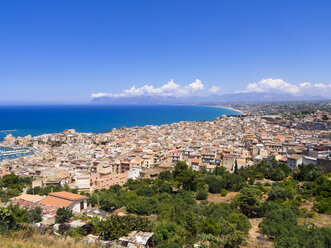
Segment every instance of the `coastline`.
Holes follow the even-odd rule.
[[[228,107],[226,107],[219,105],[191,105],[194,106],[198,106],[213,107],[218,108],[231,110],[236,112],[240,114],[238,115],[245,115],[245,113],[237,109],[232,108]]]
[[[198,111],[193,120],[186,120],[183,116],[177,117],[177,119],[172,118],[168,119],[162,119],[153,121],[154,123],[149,124],[145,120],[141,120],[136,123],[130,122],[132,123],[124,123],[119,126],[131,127],[138,126],[155,125],[159,125],[177,123],[183,121],[191,121],[208,120],[212,120],[223,115],[222,110],[226,112],[230,112],[228,110],[235,112],[236,113],[229,113],[224,115],[240,115],[244,114],[241,111],[217,105],[209,105],[187,104],[177,104],[168,106],[182,106],[203,107],[214,108],[214,110],[202,110]],[[0,130],[3,131],[0,136],[0,146],[3,145],[2,143],[7,132],[12,131],[13,136],[16,137],[20,136],[23,137],[30,135],[34,137],[46,134],[50,134],[59,133],[66,129],[74,129],[79,131],[77,132],[82,132],[101,133],[108,132],[114,128],[118,128],[118,123],[112,123],[110,122],[107,128],[102,127],[97,130],[87,130],[86,125],[82,128],[79,126],[70,125],[71,123],[68,124],[68,126],[63,126],[61,130],[50,130],[54,128],[45,128],[42,133],[38,131],[36,132],[26,132],[22,133],[17,129],[12,129]],[[209,117],[204,117],[205,113],[209,112],[213,112],[215,114],[211,115],[209,113]],[[86,130],[80,130],[84,128]],[[218,111],[219,108],[221,111]]]
[[[0,159],[1,162],[4,159],[15,159],[19,157],[30,155],[35,155],[41,153],[41,151],[39,151],[33,148],[34,147],[29,147],[17,145],[5,145],[1,139],[0,142],[0,150],[3,149],[10,149],[13,156],[14,157],[10,157],[6,158],[3,155]],[[198,106],[211,108],[225,109],[230,110],[236,112],[235,114],[226,114],[229,115],[240,115],[244,114],[241,111],[234,109],[224,107],[220,106],[206,105],[181,105],[184,106]],[[34,136],[34,137],[46,134],[51,134],[51,135],[60,133],[62,132],[53,132],[49,133],[45,133],[38,135]],[[145,125],[139,125],[140,127],[151,126],[150,123]],[[182,121],[180,120],[181,121],[170,122],[166,124],[169,124],[178,123]],[[111,131],[112,129],[109,130],[104,132],[100,132],[101,133],[107,133]],[[153,126],[159,126],[164,124],[156,124],[152,125]],[[216,115],[213,120],[221,116],[217,115]],[[189,121],[192,122],[198,122],[198,120],[193,120],[195,121]],[[96,134],[99,132],[94,132],[90,132]],[[78,132],[82,133],[86,133],[84,132],[78,131]],[[26,151],[21,151],[23,149]],[[130,128],[132,127],[128,127],[126,128]],[[32,134],[28,134],[26,135],[30,135]]]
[[[240,113],[240,115],[245,115],[245,113],[237,109],[232,108],[228,107],[218,106],[217,107],[225,109],[227,109]]]

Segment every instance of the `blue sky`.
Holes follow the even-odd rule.
[[[331,87],[331,1],[277,0],[252,0],[232,1],[186,0],[92,1],[82,0],[28,1],[2,0],[0,6],[0,104],[40,103],[88,103],[91,99],[91,95],[106,94],[115,96],[129,94],[189,94],[230,93],[239,91],[252,92],[256,91],[261,92],[278,90],[295,94],[329,94]],[[174,87],[168,91],[169,85]]]

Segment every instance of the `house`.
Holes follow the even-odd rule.
[[[315,157],[303,156],[302,161],[303,164],[312,164],[316,165],[317,163],[317,158]]]
[[[309,151],[309,155],[314,157],[321,158],[326,158],[330,156],[331,154],[331,146],[329,145],[325,145],[327,146],[315,146],[311,149]]]
[[[214,164],[215,162],[215,155],[214,153],[207,150],[203,150],[205,151],[202,151],[201,156],[203,164],[204,163]]]
[[[318,157],[317,161],[317,165],[321,166],[324,170],[326,173],[330,173],[331,171],[331,160],[329,159],[319,159]]]
[[[192,158],[191,165],[192,170],[197,171],[199,171],[200,167],[199,169],[200,159],[196,158],[194,158],[193,160]]]
[[[92,190],[101,189],[107,189],[111,186],[118,185],[122,185],[126,183],[127,179],[127,171],[126,173],[116,174],[117,173],[113,174],[92,173],[90,177],[90,183]]]
[[[45,198],[45,196],[37,195],[26,194],[22,194],[22,195],[11,198],[11,201],[14,202],[19,201],[17,200],[22,200],[31,202],[35,202],[34,203],[39,201],[44,198]]]
[[[300,155],[294,154],[290,156],[287,159],[287,164],[293,171],[293,169],[298,167],[301,163],[302,165],[302,156]]]
[[[74,187],[78,189],[80,191],[87,191],[87,193],[90,189],[90,174],[86,173],[76,173],[72,179],[73,183],[74,183]]]
[[[128,175],[127,177],[128,179],[132,179],[134,180],[138,178],[139,178],[140,174],[142,170],[141,168],[132,168],[128,171]]]
[[[78,213],[84,209],[87,208],[87,197],[85,196],[80,195],[64,191],[60,191],[62,192],[58,192],[52,193],[47,196],[38,202],[40,204],[58,208],[65,207],[71,208],[74,213]]]
[[[236,158],[236,156],[230,155],[224,155],[223,158],[222,162],[222,166],[226,168],[227,170],[231,172],[233,170]]]
[[[153,247],[152,241],[153,240],[151,239],[154,234],[155,233],[151,232],[133,231],[129,233],[128,236],[121,237],[119,240],[119,245],[118,243],[117,248],[127,247],[130,248],[146,248]]]

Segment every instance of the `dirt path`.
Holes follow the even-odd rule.
[[[264,237],[258,232],[259,230],[258,224],[262,221],[262,218],[253,218],[249,220],[252,227],[251,228],[249,231],[247,241],[247,245],[241,247],[250,248],[272,248],[274,247],[272,242],[266,237]]]
[[[240,193],[238,192],[230,192],[224,197],[219,194],[213,194],[209,193],[208,196],[208,201],[217,204],[222,202],[223,203],[230,203],[233,198]]]
[[[320,214],[316,217],[312,218],[298,218],[298,221],[299,225],[303,225],[305,223],[314,223],[316,226],[321,227],[326,227],[326,226],[330,227],[331,225],[331,215],[324,214]]]

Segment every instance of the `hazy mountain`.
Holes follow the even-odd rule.
[[[99,104],[123,105],[130,104],[176,104],[178,100],[174,97],[154,96],[135,96],[133,97],[103,97],[95,98],[91,101],[94,103]]]
[[[228,94],[218,95],[214,94],[207,96],[201,96],[179,97],[155,96],[147,96],[109,97],[105,97],[95,98],[91,101],[96,104],[109,104],[113,105],[140,104],[215,104],[220,103],[243,102],[275,102],[306,101],[310,101],[327,100],[329,99],[319,96],[314,96],[308,95],[296,96],[289,94],[258,93],[234,93],[232,94]]]

